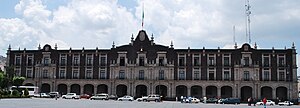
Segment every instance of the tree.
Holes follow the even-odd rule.
[[[28,97],[27,96],[29,95],[29,92],[27,88],[26,88],[24,92],[24,96]]]
[[[0,89],[4,89],[8,87],[8,86],[9,78],[8,80],[6,73],[5,75],[3,71],[1,72],[0,70]]]
[[[25,77],[13,77],[13,84],[15,87],[16,85],[18,89],[18,85],[19,86],[23,85],[24,80],[25,82]]]
[[[13,77],[13,85],[16,86],[18,91],[21,92],[23,92],[19,90],[19,86],[23,85],[24,80],[25,82],[25,77]],[[21,98],[21,95],[20,96]]]

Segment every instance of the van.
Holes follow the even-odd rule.
[[[240,104],[240,99],[236,98],[227,98],[223,100],[222,100],[221,104]]]

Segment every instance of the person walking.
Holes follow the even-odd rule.
[[[248,106],[251,106],[251,97],[249,97],[247,101],[248,101]]]
[[[264,108],[266,108],[266,104],[267,100],[268,99],[264,98],[263,99]]]

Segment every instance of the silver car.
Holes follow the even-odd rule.
[[[119,101],[133,101],[135,99],[131,96],[124,96],[117,99]]]
[[[108,100],[109,99],[109,95],[105,93],[100,93],[102,94],[97,94],[91,97],[90,100]]]

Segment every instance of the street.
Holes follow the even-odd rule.
[[[173,101],[155,102],[139,102],[135,101],[131,102],[125,101],[116,101],[110,100],[106,101],[100,100],[95,100],[81,99],[77,100],[69,99],[62,99],[60,98],[57,100],[50,98],[34,98],[30,99],[1,99],[0,102],[0,108],[52,108],[241,108],[250,107],[245,104],[235,105],[212,104],[206,104],[200,103],[196,104],[182,103]],[[299,108],[299,106],[298,105],[290,106],[279,106],[275,105],[277,106],[267,106],[267,108]],[[263,108],[263,106],[250,106],[253,108]]]

